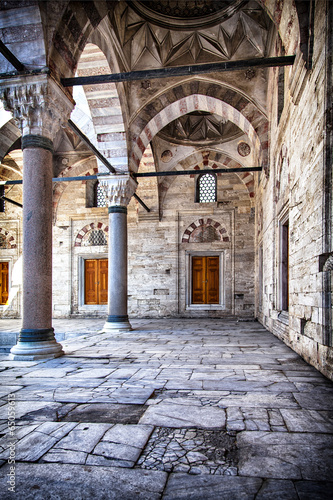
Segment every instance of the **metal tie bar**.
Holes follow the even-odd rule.
[[[210,173],[231,173],[258,172],[262,171],[262,167],[251,167],[249,168],[246,167],[242,168],[208,169],[194,170],[170,171],[152,172],[132,173],[132,176],[136,178],[143,177],[155,177],[167,176],[190,175],[194,175]]]
[[[20,72],[25,70],[25,67],[16,57],[6,46],[0,39],[0,51],[5,58],[14,66],[16,70]]]
[[[295,55],[289,56],[280,56],[268,58],[257,58],[245,60],[227,61],[223,62],[200,64],[176,67],[158,68],[160,69],[134,71],[112,74],[64,78],[60,80],[63,87],[70,87],[80,85],[90,85],[116,82],[142,80],[182,76],[186,76],[205,73],[232,71],[247,69],[251,67],[272,67],[292,65],[295,59]]]

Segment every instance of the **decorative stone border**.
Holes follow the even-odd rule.
[[[79,231],[76,237],[74,245],[76,247],[81,247],[83,239],[87,234],[88,233],[93,230],[102,230],[106,233],[108,233],[108,226],[101,222],[96,222],[98,223],[92,223],[85,226]]]
[[[227,234],[227,230],[218,222],[210,218],[205,219],[201,218],[189,225],[187,229],[184,232],[182,239],[182,243],[189,243],[192,234],[194,230],[200,227],[205,226],[212,226],[220,236],[222,242],[228,242],[231,240]]]
[[[10,232],[6,231],[4,228],[0,228],[0,234],[4,235],[6,237],[6,241],[9,246],[10,250],[11,249],[17,248],[17,244],[16,244],[14,236],[11,235]]]

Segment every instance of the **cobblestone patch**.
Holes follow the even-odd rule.
[[[153,470],[157,470],[169,472],[180,472],[194,474],[237,475],[238,450],[236,444],[236,432],[225,432],[213,430],[205,430],[193,428],[185,429],[164,428],[156,427],[142,454],[137,463],[137,467]]]

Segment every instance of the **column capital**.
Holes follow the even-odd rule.
[[[115,174],[108,176],[104,176],[99,180],[100,184],[103,188],[108,202],[108,206],[111,207],[117,206],[126,207],[129,203],[131,198],[135,192],[138,184],[129,174]]]
[[[0,83],[0,97],[4,104],[6,110],[12,112],[14,118],[22,132],[23,136],[27,135],[42,136],[52,140],[62,124],[67,123],[75,103],[73,99],[67,94],[62,89],[54,79],[48,75],[40,74],[22,78],[19,77],[4,81]]]

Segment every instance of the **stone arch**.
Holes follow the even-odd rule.
[[[7,244],[7,248],[12,249],[18,248],[17,247],[17,245],[15,237],[9,232],[4,228],[0,228],[0,236],[6,237],[5,238],[5,240]]]
[[[1,127],[0,132],[0,161],[2,161],[12,146],[21,136],[21,132],[15,123],[14,119],[10,119]]]
[[[182,243],[189,243],[192,235],[197,229],[211,226],[215,230],[219,237],[219,241],[229,242],[230,238],[225,227],[224,227],[218,222],[210,218],[201,218],[189,225],[183,234],[182,239]]]
[[[117,3],[106,0],[93,0],[88,2],[72,0],[68,4],[65,9],[56,29],[53,36],[52,47],[50,51],[49,66],[52,71],[58,78],[63,77],[70,77],[74,76],[78,61],[83,50],[88,41],[101,22],[108,14],[112,12]],[[67,35],[65,39],[64,33]]]
[[[82,242],[85,237],[87,237],[88,233],[94,230],[101,230],[105,233],[107,234],[108,232],[108,226],[101,222],[96,222],[98,223],[94,223],[88,224],[81,229],[78,233],[75,239],[74,246],[76,247],[80,247],[82,246]]]
[[[191,94],[175,101],[163,108],[148,121],[134,143],[134,145],[130,160],[131,170],[136,171],[139,167],[141,158],[148,144],[157,133],[166,125],[177,118],[191,112],[199,110],[217,114],[237,125],[248,137],[261,161],[264,165],[267,161],[267,149],[268,145],[267,134],[268,130],[267,119],[264,130],[260,130],[261,139],[250,120],[242,113],[231,105],[214,97],[201,94]]]

